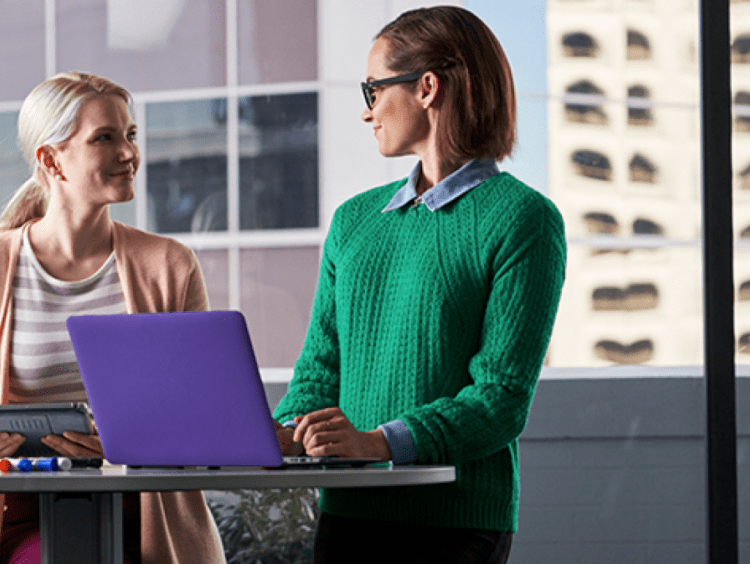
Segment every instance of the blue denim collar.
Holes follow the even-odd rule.
[[[489,178],[499,173],[499,169],[494,159],[473,159],[422,194],[421,201],[431,211],[435,211],[448,204]],[[421,160],[413,169],[404,185],[396,193],[382,212],[386,212],[398,209],[413,202],[417,197],[416,186],[421,170]]]

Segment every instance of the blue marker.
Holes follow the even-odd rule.
[[[59,469],[58,460],[55,456],[51,458],[38,458],[30,459],[31,464],[33,469],[37,470],[48,471],[56,471]]]
[[[4,460],[6,460],[12,465],[13,470],[18,470],[24,472],[30,472],[33,468],[33,463],[29,459],[25,458],[8,458]]]

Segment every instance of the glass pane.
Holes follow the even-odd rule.
[[[317,227],[318,223],[318,120],[316,92],[284,95],[249,97],[239,99],[240,141],[240,225],[243,230]]]
[[[0,0],[0,61],[0,67],[4,79],[0,81],[0,101],[9,100],[22,100],[38,84],[45,80],[45,43],[44,0]]]
[[[466,6],[488,22],[507,51],[519,95],[518,150],[507,167],[551,197],[564,215],[568,245],[566,280],[548,356],[519,446],[522,489],[517,532],[510,560],[524,562],[568,561],[649,564],[653,562],[705,563],[705,470],[702,296],[700,115],[698,110],[697,3],[691,0],[534,0],[499,11],[490,0],[467,0]],[[546,59],[540,62],[535,45],[546,45]]]
[[[213,231],[227,230],[227,164],[226,99],[212,99],[148,104],[146,110],[147,162],[148,230],[164,233]]]
[[[195,253],[199,261],[206,285],[211,309],[216,310],[229,309],[228,252],[225,250],[196,250]]]
[[[56,0],[57,26],[57,66],[61,69],[82,69],[106,76],[120,83],[131,91],[166,90],[226,85],[226,28],[224,0],[161,0],[157,3],[146,0]]]
[[[299,248],[247,249],[241,250],[241,309],[246,317],[253,341],[256,356],[261,367],[292,367],[298,358],[307,329],[316,285],[319,265],[319,247]]]
[[[750,411],[747,406],[750,395],[750,299],[748,295],[750,289],[750,74],[750,2],[743,0],[733,0],[730,4],[731,29],[731,55],[733,122],[732,153],[733,173],[733,225],[735,237],[734,271],[735,289],[735,331],[736,357],[738,379],[736,383],[738,479],[739,549],[739,562],[750,561],[750,455]]]
[[[575,77],[566,84],[562,100],[550,102],[549,193],[564,215],[567,235],[577,245],[570,245],[564,294],[548,359],[550,366],[605,366],[613,364],[686,365],[702,364],[700,167],[697,110],[636,103],[634,97],[622,102],[609,101],[606,84]],[[633,96],[644,92],[631,90]]]
[[[317,0],[249,0],[239,2],[239,79],[241,84],[307,81],[317,80]]]
[[[18,112],[13,112],[0,113],[0,169],[2,173],[0,177],[0,210],[4,207],[16,191],[30,176],[30,169],[17,146],[17,126]]]

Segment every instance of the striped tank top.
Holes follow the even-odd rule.
[[[113,253],[96,273],[83,280],[71,282],[58,280],[49,275],[35,257],[28,239],[28,228],[23,232],[23,242],[13,286],[13,314],[9,403],[86,401],[86,396],[65,322],[70,315],[126,313],[125,299],[117,272]]]

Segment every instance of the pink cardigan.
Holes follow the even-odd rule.
[[[116,266],[124,294],[128,313],[208,310],[208,300],[200,267],[193,252],[175,240],[147,233],[114,221],[113,242]],[[141,547],[143,564],[224,564],[225,560],[221,541],[217,528],[200,491],[141,493]],[[0,233],[0,379],[0,403],[7,403],[10,368],[10,350],[12,319],[12,288],[22,241],[20,228]],[[4,506],[4,496],[0,493],[0,507]],[[0,535],[2,524],[2,512],[0,512]]]

